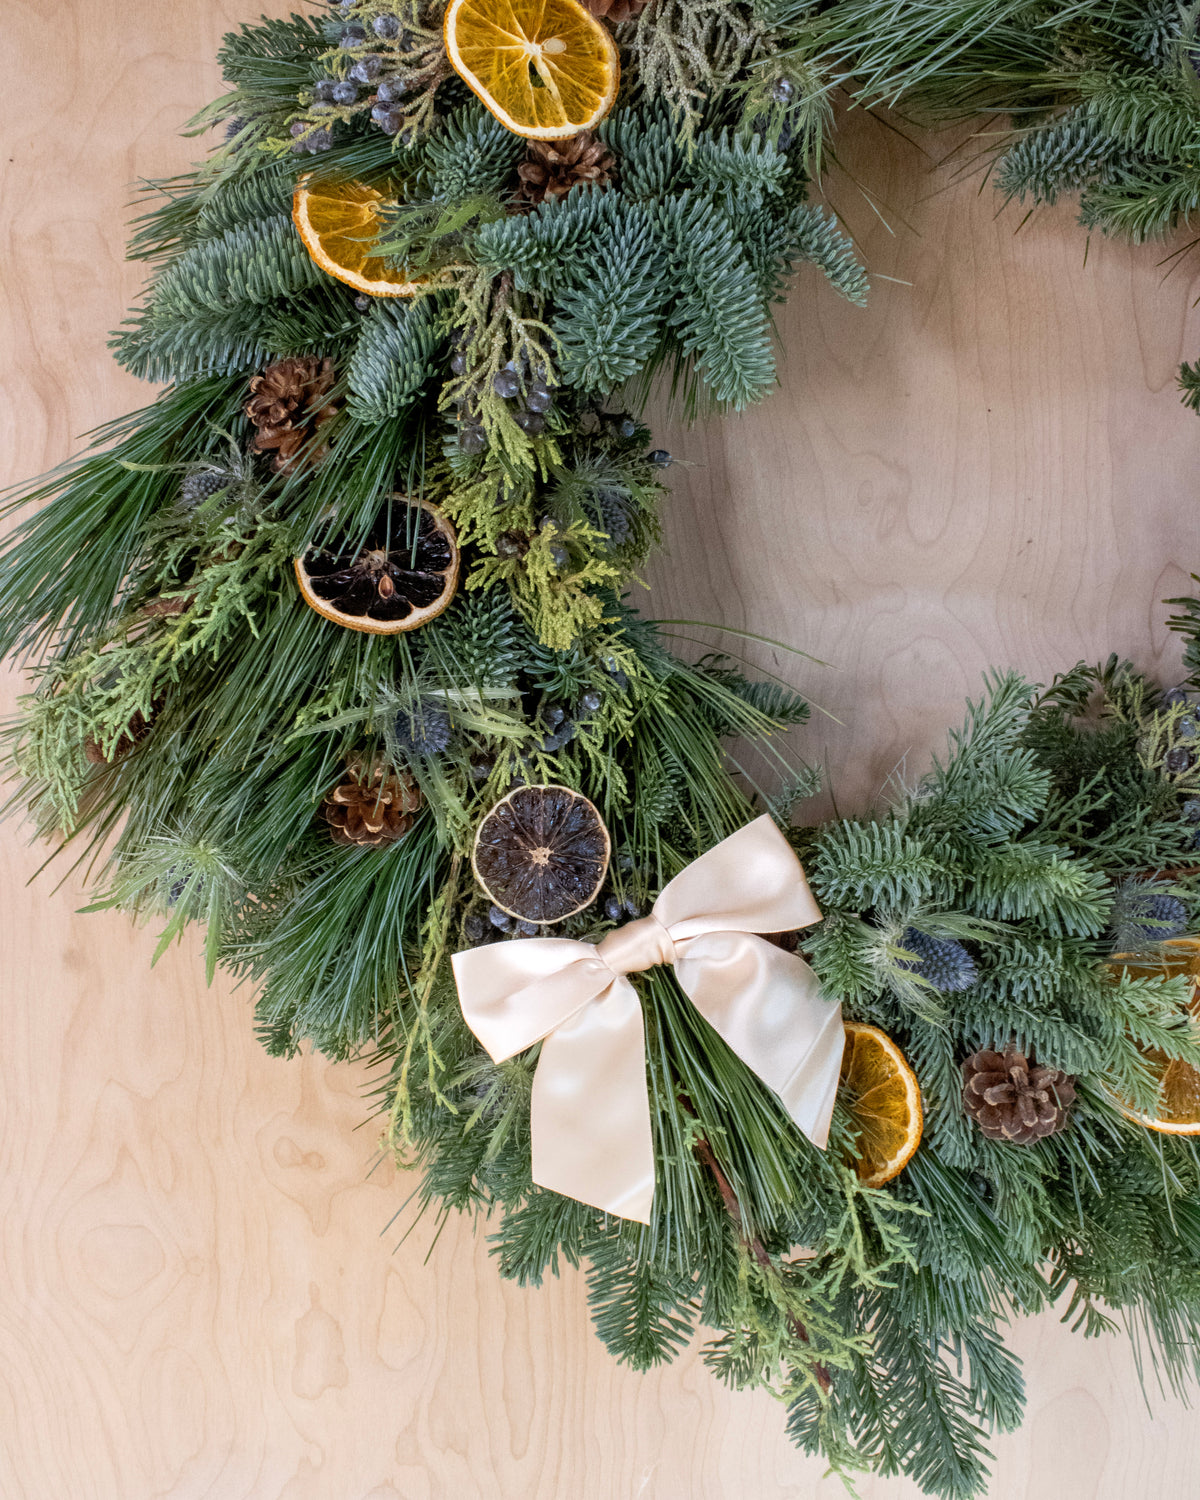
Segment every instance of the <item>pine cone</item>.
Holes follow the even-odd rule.
[[[327,794],[322,807],[323,816],[330,825],[334,841],[344,845],[377,846],[395,842],[408,832],[423,801],[421,792],[409,775],[388,770],[382,763],[367,767],[355,760],[347,765],[346,779]]]
[[[88,735],[84,743],[84,753],[87,760],[94,765],[112,765],[124,757],[150,733],[155,717],[164,700],[157,697],[152,704],[149,716],[145,715],[139,710],[134,713],[127,726],[106,755],[103,745],[95,736]]]
[[[599,19],[606,19],[613,24],[619,24],[637,17],[645,7],[647,0],[584,0],[585,5],[592,15]]]
[[[520,184],[517,195],[518,202],[534,206],[549,198],[559,198],[579,183],[591,183],[602,187],[607,182],[614,167],[614,159],[603,143],[589,130],[563,140],[530,141],[527,158],[517,167]]]
[[[977,1122],[986,1138],[1024,1145],[1054,1134],[1067,1124],[1067,1109],[1076,1097],[1073,1081],[1060,1069],[1040,1066],[1010,1045],[1002,1054],[986,1049],[967,1057],[962,1066],[964,1084],[963,1101],[967,1114]]]
[[[284,358],[271,364],[250,381],[251,396],[245,407],[245,413],[258,430],[251,445],[258,452],[276,451],[272,467],[278,472],[290,473],[301,460],[301,452],[320,426],[336,414],[337,406],[324,400],[336,381],[331,359],[309,356]],[[303,455],[303,462],[314,464],[329,451],[325,444],[314,451],[311,447]]]

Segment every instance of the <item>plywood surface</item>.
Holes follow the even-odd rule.
[[[480,1228],[451,1222],[426,1261],[434,1226],[393,1219],[410,1187],[376,1157],[355,1068],[270,1061],[252,1043],[247,995],[204,988],[196,946],[186,943],[149,971],[153,939],[116,916],[79,916],[80,885],[25,884],[40,859],[7,825],[0,863],[0,1492],[8,1500],[790,1500],[843,1493],[788,1445],[770,1399],[719,1390],[693,1355],[650,1377],[616,1369],[590,1335],[578,1277],[525,1293],[498,1280]],[[670,556],[654,568],[650,613],[720,622],[791,641],[833,664],[821,669],[754,647],[827,709],[797,743],[832,766],[839,806],[862,805],[898,765],[918,771],[990,661],[1038,674],[1116,649],[1170,676],[1177,663],[1159,604],[1200,560],[1192,519],[1200,427],[1170,391],[1177,361],[1200,345],[1186,274],[1163,283],[1154,251],[1093,245],[1087,268],[1067,213],[1042,217],[1021,233],[970,185],[950,189],[915,147],[856,124],[846,138],[856,170],[892,206],[890,232],[844,181],[835,188],[880,279],[868,312],[845,308],[808,273],[780,322],[787,349],[780,394],[751,415],[663,439],[692,466],[676,468]],[[48,8],[5,6],[0,22],[2,336],[0,453],[13,480],[61,460],[75,434],[144,400],[146,392],[110,365],[103,341],[137,291],[141,272],[121,262],[127,183],[181,167],[193,148],[172,133],[217,85],[211,61],[220,31],[245,15],[232,0],[163,5],[146,0],[57,0]],[[1030,1371],[1030,1417],[1022,1433],[999,1441],[995,1495],[1008,1500],[1184,1500],[1194,1494],[1200,1439],[1186,1410],[1168,1401],[1146,1414],[1128,1350],[1116,1340],[1086,1346],[1046,1319],[1012,1331]],[[864,1500],[916,1495],[905,1482],[865,1482]]]

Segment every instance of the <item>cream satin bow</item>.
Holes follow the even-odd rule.
[[[840,1005],[821,998],[817,976],[805,961],[753,934],[805,927],[821,919],[798,859],[772,820],[764,815],[698,858],[663,888],[649,915],[608,933],[598,945],[551,937],[515,940],[456,953],[452,959],[462,1011],[473,1032],[496,1063],[543,1042],[531,1093],[532,1179],[540,1185],[620,1216],[648,1223],[654,1188],[654,1156],[641,1006],[627,973],[673,963],[677,980],[697,1009],[747,1065],[778,1094],[793,1122],[820,1148],[826,1144],[844,1045]]]

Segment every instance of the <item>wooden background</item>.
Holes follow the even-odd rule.
[[[398,1250],[407,1184],[375,1159],[355,1068],[269,1061],[252,1043],[247,995],[205,986],[191,942],[148,970],[153,938],[116,915],[81,917],[78,886],[25,885],[40,857],[11,831],[0,852],[0,1495],[21,1500],[734,1500],[840,1496],[842,1487],[789,1448],[771,1400],[719,1390],[694,1356],[644,1378],[614,1367],[591,1336],[578,1276],[526,1293],[498,1280],[479,1229],[452,1222],[427,1262],[432,1227],[422,1223]],[[1020,216],[940,172],[922,150],[859,119],[841,149],[883,202],[889,229],[845,179],[834,185],[878,281],[869,311],[845,307],[807,271],[783,315],[783,390],[760,410],[689,434],[667,425],[662,440],[693,467],[676,469],[670,555],[654,567],[649,612],[725,623],[789,640],[832,664],[827,670],[755,648],[828,710],[799,739],[805,754],[830,762],[839,807],[861,807],[896,769],[918,772],[990,662],[1039,674],[1116,649],[1170,679],[1178,667],[1161,604],[1200,562],[1192,521],[1200,427],[1172,391],[1177,362],[1200,347],[1188,271],[1164,282],[1154,247],[1085,246],[1066,209],[1014,232]],[[140,271],[121,262],[128,183],[182,167],[196,150],[174,132],[218,86],[212,59],[221,30],[246,16],[237,0],[57,0],[49,7],[3,7],[2,278],[3,466],[14,481],[60,461],[81,431],[146,399],[108,360],[104,339],[138,291]],[[1030,1377],[1029,1422],[999,1444],[994,1495],[1019,1500],[1193,1497],[1200,1441],[1184,1408],[1162,1400],[1152,1421],[1121,1341],[1084,1345],[1048,1319],[1012,1330]],[[866,1482],[863,1500],[916,1495],[905,1481]]]

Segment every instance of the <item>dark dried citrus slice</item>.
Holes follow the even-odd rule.
[[[369,533],[350,536],[335,529],[318,538],[294,564],[303,599],[322,616],[347,628],[370,633],[389,634],[411,630],[438,616],[446,607],[455,593],[459,571],[459,551],[453,527],[441,511],[430,503],[390,495]]]
[[[507,914],[539,925],[559,921],[584,909],[596,898],[605,879],[611,846],[608,832],[595,806],[582,795],[562,786],[535,785],[518,788],[496,805],[482,821],[476,835],[471,863],[478,881],[495,905]]]

